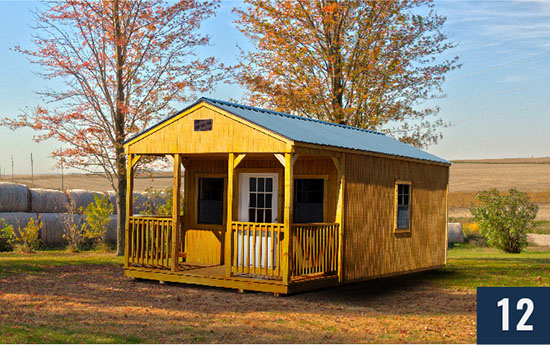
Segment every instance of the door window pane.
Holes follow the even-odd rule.
[[[250,189],[249,190],[249,222],[257,222],[259,223],[264,222],[268,223],[273,221],[273,177],[250,177],[249,182]]]

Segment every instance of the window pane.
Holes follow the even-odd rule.
[[[258,181],[258,189],[256,189],[260,192],[263,192],[264,190],[264,186],[265,178],[259,178],[257,179]]]
[[[264,210],[262,209],[256,209],[257,213],[256,213],[257,215],[256,222],[261,223],[265,222],[264,221]]]
[[[272,210],[270,209],[266,209],[265,212],[265,221],[267,222],[271,222],[273,221],[272,216]]]
[[[254,193],[250,193],[249,196],[249,207],[256,207],[256,194]]]
[[[403,194],[403,184],[398,184],[398,194]]]
[[[404,194],[408,194],[409,192],[409,185],[407,184],[403,184],[403,192]]]
[[[258,193],[257,196],[257,200],[258,206],[256,207],[263,208],[264,208],[264,199],[265,195],[261,193]]]
[[[249,190],[252,192],[256,191],[256,178],[251,177],[249,181]]]
[[[256,212],[254,208],[250,208],[249,211],[249,222],[255,222],[256,220]]]
[[[272,192],[273,190],[273,178],[266,178],[266,184],[265,191],[268,192]]]
[[[198,204],[197,221],[200,224],[223,224],[223,178],[199,178]]]
[[[407,195],[403,196],[403,205],[407,205],[408,207],[409,203],[409,197],[410,196]]]
[[[265,205],[266,208],[272,208],[272,194],[266,194],[265,196],[266,200]]]
[[[397,220],[397,227],[401,229],[407,229],[409,226],[409,208],[405,206],[400,206],[398,207]]]

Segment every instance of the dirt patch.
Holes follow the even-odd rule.
[[[533,244],[535,246],[549,247],[550,245],[550,235],[544,234],[527,234],[528,240],[528,242]]]
[[[277,297],[270,294],[248,292],[241,295],[231,290],[180,284],[159,284],[155,282],[134,280],[122,276],[122,267],[109,265],[56,266],[40,274],[10,276],[0,280],[0,321],[6,328],[19,327],[37,328],[56,327],[57,332],[99,334],[101,339],[108,339],[111,334],[134,341],[151,343],[200,342],[223,343],[397,343],[416,342],[433,343],[475,343],[475,292],[467,289],[445,289],[420,282],[412,276],[372,281],[291,296]],[[10,342],[9,334],[4,334],[0,340]],[[52,341],[45,336],[43,342]]]

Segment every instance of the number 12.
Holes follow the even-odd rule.
[[[517,302],[516,309],[519,310],[523,310],[526,305],[526,310],[516,326],[516,331],[533,331],[533,325],[527,325],[526,323],[529,318],[534,310],[534,304],[532,300],[528,298],[522,298]],[[497,302],[497,307],[502,307],[502,331],[509,331],[509,298],[504,298]]]

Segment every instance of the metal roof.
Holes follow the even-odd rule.
[[[126,141],[128,142],[151,129],[204,101],[227,112],[239,117],[296,142],[330,146],[376,153],[436,162],[450,165],[450,162],[378,132],[307,118],[229,102],[203,97],[190,106]]]

